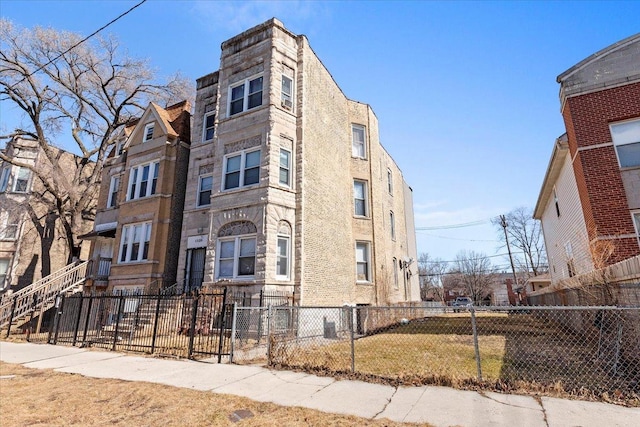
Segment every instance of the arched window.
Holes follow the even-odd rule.
[[[255,276],[256,237],[257,231],[256,225],[249,221],[236,221],[225,225],[221,227],[218,233],[216,257],[217,278],[222,279],[247,278]]]
[[[276,278],[280,280],[290,280],[291,251],[291,227],[289,223],[285,221],[281,221],[278,225],[277,244],[276,269]]]

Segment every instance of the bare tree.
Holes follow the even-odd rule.
[[[525,272],[527,277],[534,276],[547,272],[547,260],[540,221],[533,218],[533,212],[530,208],[522,207],[518,207],[505,215],[507,225],[506,230],[511,247],[519,249],[519,253],[514,254],[514,263],[519,271]],[[499,239],[503,242],[503,246],[506,246],[504,230],[500,218],[495,218],[491,220],[498,233]]]
[[[448,268],[448,266],[446,262],[439,258],[432,259],[428,253],[420,253],[418,260],[418,268],[420,281],[421,299],[424,300],[428,300],[434,298],[444,303],[444,296],[443,283],[442,279]]]
[[[493,281],[496,270],[492,265],[489,259],[485,254],[472,251],[462,251],[457,254],[455,262],[455,267],[449,272],[451,279],[464,289],[468,296],[472,298],[475,304],[480,304],[484,298],[490,294],[492,290],[491,285]]]
[[[30,169],[35,179],[40,181],[46,193],[42,198],[50,203],[50,209],[61,223],[71,260],[75,237],[79,234],[84,219],[93,219],[103,163],[126,123],[140,114],[151,100],[165,105],[177,99],[191,99],[192,85],[179,76],[173,76],[164,83],[157,83],[156,77],[146,61],[131,58],[120,47],[114,38],[95,38],[81,43],[82,35],[48,28],[20,29],[7,19],[0,19],[0,103],[17,109],[22,115],[22,123],[9,125],[16,128],[0,136],[1,141],[19,138],[36,140],[47,163],[45,167],[36,168],[9,157],[0,150],[0,160]],[[63,138],[71,139],[72,151],[77,155],[75,171],[65,168],[58,161]]]

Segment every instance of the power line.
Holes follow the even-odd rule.
[[[448,225],[444,225],[428,227],[417,227],[416,230],[424,231],[437,230],[449,229],[469,227],[476,226],[484,224],[494,218],[489,218],[487,219],[480,220],[464,223],[454,224]]]
[[[452,240],[466,241],[473,242],[486,242],[499,243],[502,241],[498,240],[493,240],[473,239],[468,239],[449,237],[441,236],[428,233],[425,233],[421,232],[420,234],[443,239]]]
[[[27,78],[31,76],[57,60],[61,57],[100,32],[131,12],[140,6],[148,0],[142,0],[137,4],[132,7],[128,10],[106,24],[83,39],[73,45],[63,52],[53,58],[46,63],[40,66],[30,73],[25,76],[20,80],[12,85],[12,88],[19,84]]]

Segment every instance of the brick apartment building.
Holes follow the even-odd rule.
[[[640,254],[640,35],[636,34],[597,52],[559,75],[561,109],[567,131],[556,142],[533,216],[542,221],[552,283],[567,277],[587,272],[598,266],[608,265]],[[609,248],[614,252],[608,257]]]
[[[92,241],[90,258],[92,266],[84,289],[119,291],[152,291],[175,283],[189,153],[191,115],[189,102],[184,101],[166,108],[151,103],[140,118],[126,127],[104,165],[94,230],[82,238]]]
[[[18,290],[64,267],[72,256],[86,259],[89,252],[89,245],[79,240],[75,243],[72,255],[64,237],[65,233],[58,216],[50,210],[53,200],[42,182],[32,170],[38,170],[45,174],[51,169],[51,164],[37,142],[33,140],[17,137],[9,141],[4,151],[5,155],[17,164],[0,161],[0,292],[7,290]],[[51,146],[51,155],[72,175],[77,169],[77,157],[73,154]],[[90,219],[82,218],[81,227],[86,231],[91,229],[93,223]]]
[[[383,304],[420,300],[411,188],[404,181],[401,171],[379,141],[377,118],[369,106],[347,98],[311,48],[305,36],[292,34],[277,19],[272,19],[222,43],[220,69],[198,79],[178,269],[178,283],[188,290],[205,286],[231,286],[235,290],[253,293],[263,290],[295,293],[297,303],[304,305]]]

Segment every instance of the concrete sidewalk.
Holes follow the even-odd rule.
[[[640,408],[627,408],[610,404],[543,397],[539,399],[527,396],[501,394],[489,392],[481,393],[434,386],[410,387],[395,387],[348,380],[339,380],[295,372],[270,370],[262,367],[197,362],[188,360],[168,360],[68,347],[22,343],[0,342],[0,360],[39,369],[48,369],[98,378],[109,378],[156,383],[217,393],[223,393],[246,397],[256,401],[272,402],[279,405],[311,408],[326,412],[352,415],[372,419],[386,418],[398,422],[425,423],[443,427],[456,426],[469,427],[473,426],[590,427],[634,427],[640,425]]]

